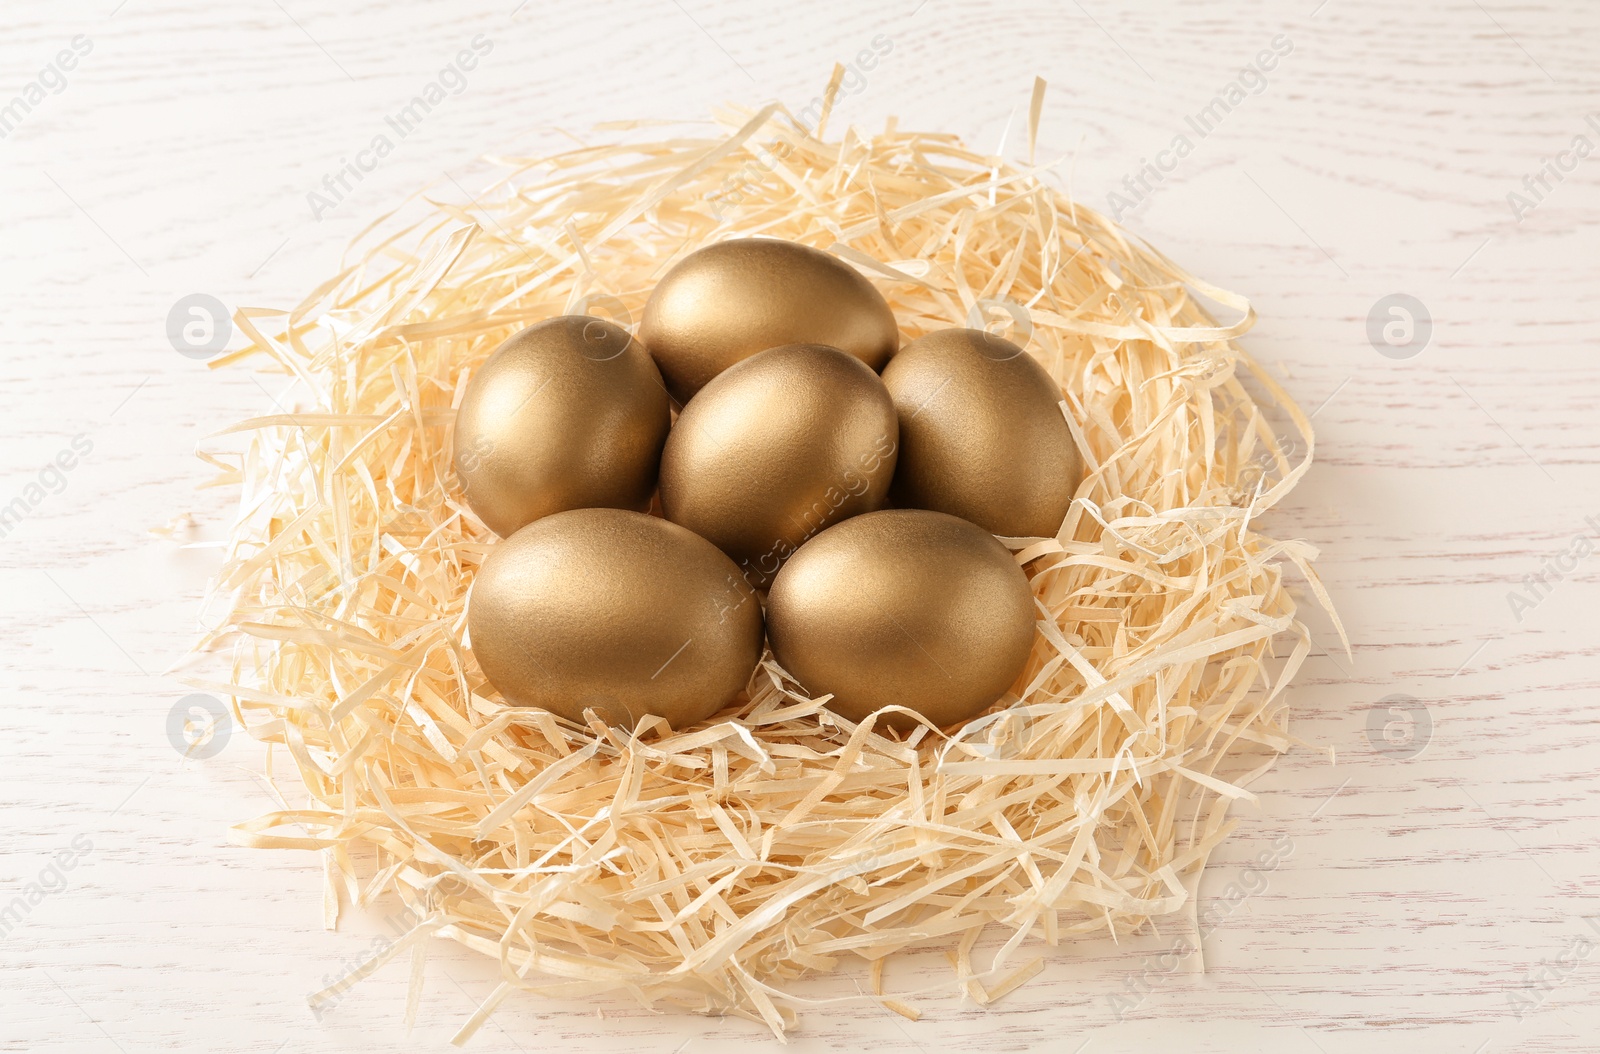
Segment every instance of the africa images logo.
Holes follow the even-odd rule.
[[[320,188],[307,192],[307,201],[314,220],[320,221],[325,213],[339,205],[395,148],[397,143],[414,133],[429,115],[451,95],[461,95],[468,86],[468,73],[476,68],[480,60],[492,52],[495,43],[479,33],[445,65],[406,105],[384,118],[385,130],[375,135],[366,147],[356,151],[355,158],[341,157],[340,167],[324,176]]]
[[[23,889],[0,909],[0,938],[9,937],[44,900],[66,888],[68,882],[66,873],[75,869],[94,848],[93,841],[85,834],[77,834],[68,845],[52,856],[49,861]]]
[[[1207,104],[1183,118],[1188,131],[1177,133],[1165,149],[1157,151],[1153,159],[1140,158],[1140,167],[1123,178],[1119,189],[1109,192],[1108,204],[1113,220],[1118,221],[1145,202],[1195,149],[1196,143],[1209,137],[1248,96],[1262,94],[1269,85],[1269,75],[1294,49],[1294,42],[1283,33],[1271,38],[1271,47],[1260,51],[1248,65],[1241,67],[1236,77],[1222,86]]]
[[[68,86],[67,73],[75,69],[82,58],[87,56],[93,49],[93,41],[85,35],[80,34],[71,38],[68,48],[61,49],[32,80],[26,83],[13,98],[0,104],[0,139],[8,138],[12,132],[46,100],[47,95],[60,95]]]

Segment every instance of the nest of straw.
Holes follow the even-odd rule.
[[[875,999],[911,1017],[916,1008],[883,992],[882,963],[897,950],[945,946],[962,992],[986,1005],[1039,970],[1037,949],[1076,934],[1124,934],[1192,902],[1193,880],[1230,827],[1229,807],[1290,743],[1283,691],[1311,646],[1284,578],[1292,565],[1325,606],[1309,544],[1263,536],[1256,523],[1308,470],[1313,442],[1308,420],[1235,343],[1254,318],[1246,300],[1201,282],[1051,185],[1042,168],[972,151],[951,136],[899,130],[826,137],[827,106],[811,129],[777,106],[720,116],[716,133],[602,127],[598,142],[539,159],[489,159],[501,178],[465,205],[448,185],[411,203],[421,219],[380,221],[359,238],[343,267],[289,311],[241,309],[235,319],[252,343],[212,364],[258,355],[297,380],[292,406],[235,425],[232,453],[202,452],[241,497],[202,646],[231,652],[231,680],[200,684],[230,698],[235,719],[298,777],[282,808],[233,829],[242,845],[317,850],[325,860],[327,925],[345,908],[396,895],[414,914],[415,928],[312,1001],[328,1000],[396,955],[411,958],[415,1012],[430,942],[448,938],[500,961],[501,984],[456,1038],[461,1042],[518,989],[569,997],[611,993],[754,1017],[780,1035],[795,1022],[795,979],[866,963]],[[1055,539],[1008,541],[1028,573],[1040,612],[1035,649],[1013,692],[964,728],[907,735],[845,721],[810,698],[766,655],[740,704],[692,728],[584,726],[502,703],[478,670],[465,637],[464,598],[494,538],[466,506],[451,467],[452,419],[469,377],[505,336],[546,316],[583,311],[631,322],[667,267],[704,243],[771,234],[830,250],[878,281],[908,340],[1002,307],[1029,332],[1011,332],[1058,380],[1087,474]],[[972,951],[986,931],[1002,941],[987,967],[974,966]],[[1030,157],[1041,105],[1037,85],[1028,128]],[[1219,325],[1196,293],[1237,317]]]

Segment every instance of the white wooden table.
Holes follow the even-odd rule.
[[[1051,82],[1040,142],[1084,201],[1109,211],[1151,162],[1126,222],[1197,273],[1255,299],[1262,321],[1246,343],[1317,416],[1319,465],[1271,526],[1323,546],[1322,570],[1353,636],[1354,657],[1322,650],[1292,694],[1299,735],[1327,749],[1285,757],[1202,883],[1204,905],[1234,901],[1194,958],[1161,957],[1175,937],[1063,946],[1036,980],[987,1012],[961,1000],[938,954],[892,964],[886,981],[925,1011],[915,1024],[858,1001],[811,1010],[791,1040],[796,1050],[1588,1051],[1600,1044],[1600,618],[1600,368],[1600,115],[1600,8],[1574,0],[1314,0],[1138,5],[1119,0],[981,5],[940,0],[789,5],[673,0],[578,5],[287,0],[8,0],[0,24],[0,702],[0,1050],[437,1051],[492,986],[493,966],[445,946],[432,962],[419,1027],[404,1034],[405,966],[389,966],[317,1020],[305,999],[385,933],[378,915],[323,932],[316,858],[231,848],[224,829],[273,805],[258,778],[262,749],[239,734],[213,759],[184,763],[168,739],[168,715],[188,691],[165,669],[185,650],[215,553],[177,544],[218,538],[228,507],[191,453],[200,436],[269,405],[274,383],[177,355],[164,332],[174,302],[200,292],[232,305],[285,306],[330,270],[343,243],[374,214],[446,173],[469,179],[476,154],[610,118],[701,116],[721,102],[810,101],[832,69],[885,36],[893,46],[838,104],[843,120],[947,129],[992,148],[1017,109],[1008,149],[1016,154],[1032,76]],[[473,1042],[477,1050],[739,1051],[771,1042],[750,1022],[513,999]],[[444,103],[318,217],[307,198],[478,34],[493,46]],[[1368,314],[1391,293],[1417,298],[1432,320],[1421,350],[1370,341]],[[175,540],[149,533],[187,511],[196,525]],[[1247,90],[1230,112],[1207,108],[1231,80]],[[846,976],[815,985],[819,999],[855,995]],[[1263,76],[1239,71],[1271,49],[1286,51]],[[1560,155],[1583,135],[1597,156]],[[1276,866],[1245,870],[1265,850]]]

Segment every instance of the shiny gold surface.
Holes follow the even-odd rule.
[[[1016,344],[980,330],[948,329],[931,333],[902,348],[883,371],[883,380],[897,407],[902,448],[891,495],[897,505],[948,512],[1002,536],[1053,536],[1060,527],[1082,475],[1081,458],[1058,404],[1062,392],[1045,370]]]
[[[855,517],[825,531],[804,545],[779,572],[767,598],[767,633],[775,657],[814,697],[832,692],[831,708],[856,722],[883,706],[902,705],[919,712],[942,728],[969,719],[996,701],[1021,673],[1033,644],[1035,609],[1027,578],[1008,550],[989,533],[957,517],[921,510],[893,509]],[[887,717],[893,727],[906,728],[914,722],[902,715]]]
[[[837,347],[878,371],[899,346],[896,321],[884,298],[864,276],[832,255],[797,243],[772,239],[739,239],[711,245],[686,257],[662,278],[646,305],[639,336],[657,362],[673,395],[683,403],[728,366],[760,351],[787,344],[814,343]]]
[[[535,521],[493,547],[472,586],[467,618],[472,650],[489,681],[511,704],[540,707],[576,721],[588,707],[610,724],[633,728],[644,714],[659,715],[677,729],[703,719],[733,701],[747,683],[763,649],[761,606],[727,557],[703,539],[665,520],[619,509],[584,509],[557,513]]]
[[[735,560],[751,585],[764,589],[784,560],[812,535],[841,520],[883,506],[896,460],[898,429],[893,405],[879,378],[864,363],[836,349],[817,345],[791,345],[766,350],[727,369],[685,406],[667,441],[661,460],[660,493],[664,516],[707,538]]]
[[[645,510],[651,499],[661,452],[670,424],[670,401],[655,365],[642,345],[613,323],[586,316],[562,316],[535,325],[505,340],[470,380],[456,420],[453,460],[471,508],[502,538],[541,516],[582,506]]]

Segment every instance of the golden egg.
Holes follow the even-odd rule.
[[[731,365],[768,348],[797,343],[817,343],[839,348],[878,371],[899,346],[896,321],[884,298],[864,275],[832,255],[794,242],[751,238],[721,242],[693,252],[667,272],[649,298],[640,328],[640,339],[655,358],[673,395],[683,403]]]
[[[1004,537],[1053,536],[1059,530],[1082,475],[1082,461],[1060,406],[1061,390],[1043,367],[1014,343],[980,330],[948,329],[931,333],[901,348],[881,375],[899,415],[901,450],[891,493],[897,505],[951,513]]]
[[[623,329],[610,322],[586,316],[564,316],[544,321],[516,334],[499,346],[470,380],[456,419],[453,460],[470,506],[489,528],[504,538],[538,517],[573,508],[604,507],[643,510],[650,504],[662,447],[670,426],[671,403],[649,353]]]
[[[814,697],[832,693],[829,707],[855,722],[890,704],[908,707],[943,728],[971,718],[998,700],[1021,674],[1033,645],[1036,610],[1026,576],[1011,554],[993,535],[958,517],[923,510],[891,509],[855,517],[823,532],[805,544],[778,572],[767,599],[767,635],[776,660]],[[916,723],[904,714],[884,715],[890,726],[905,729]]]
[[[750,584],[764,589],[783,561],[811,536],[841,520],[880,508],[885,502],[896,459],[898,429],[893,404],[877,375],[865,363],[829,346],[799,344],[769,349],[742,361],[722,373],[686,405],[663,448],[659,495],[665,517],[703,536],[733,558]]]
[[[489,682],[513,705],[539,707],[578,722],[587,707],[609,724],[633,728],[646,714],[662,717],[676,729],[695,723],[731,703],[746,686],[762,652],[763,620],[759,602],[726,555],[692,532],[654,516],[615,509],[580,509],[543,516],[492,547],[474,581],[468,606],[468,628],[472,650]]]

